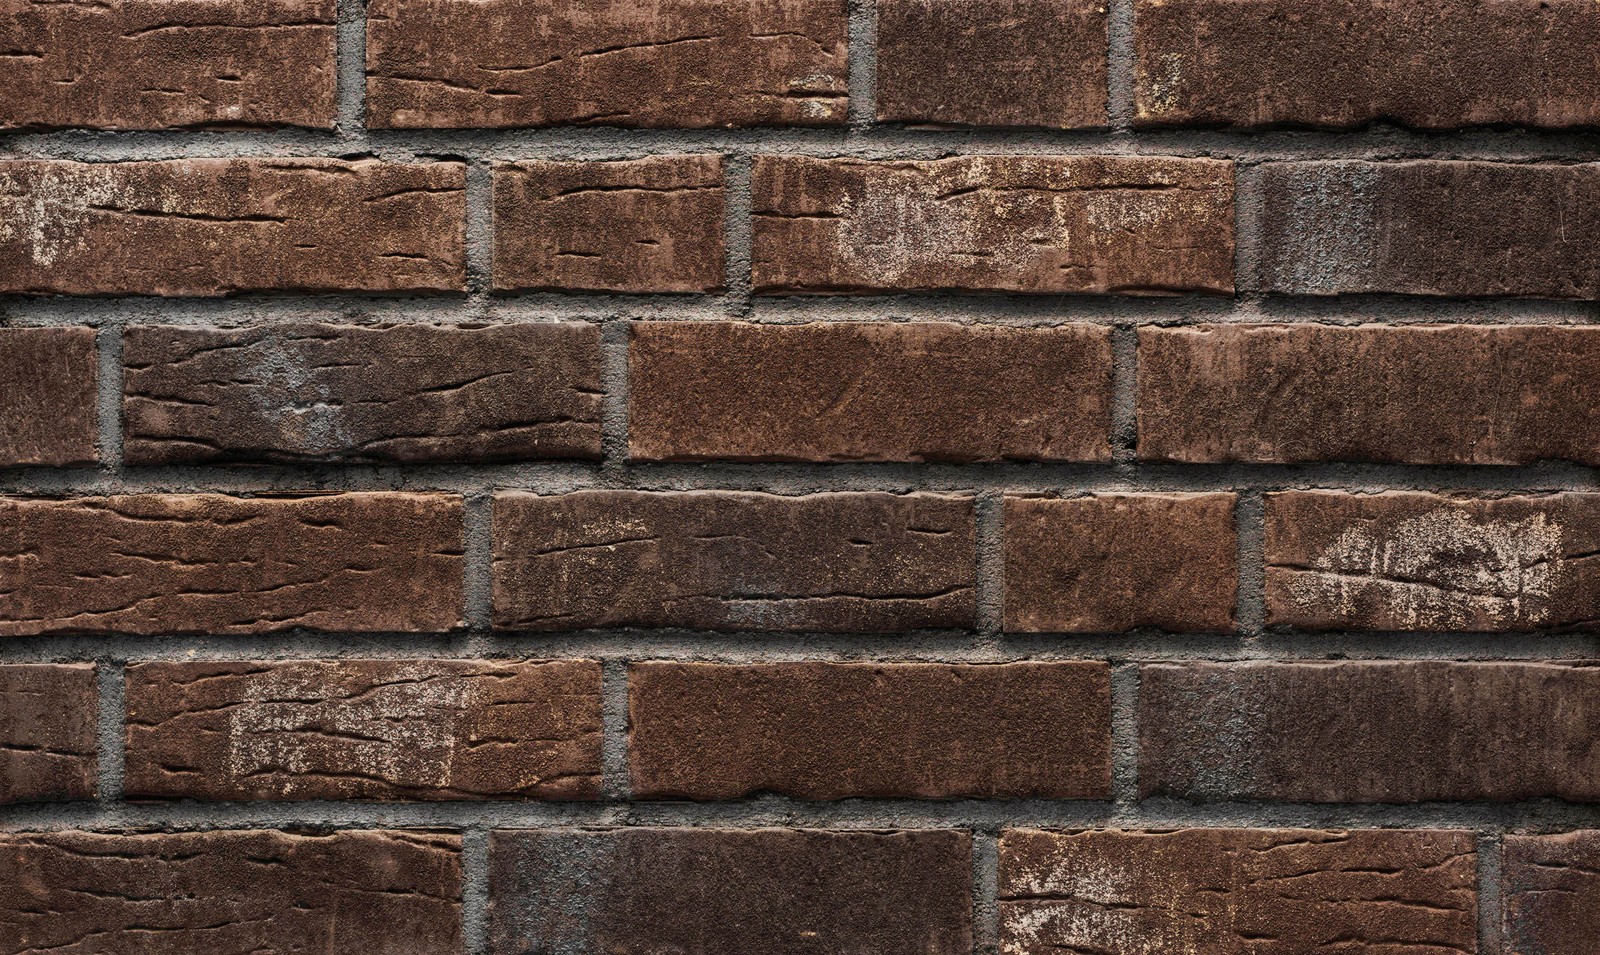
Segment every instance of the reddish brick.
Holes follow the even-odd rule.
[[[1079,324],[1039,329],[968,326],[932,322],[781,325],[696,322],[647,322],[634,325],[630,359],[629,455],[643,460],[892,461],[1110,460],[1112,359],[1109,328]]]
[[[1600,938],[1600,831],[1583,831],[1549,835],[1506,835],[1504,842],[1502,891],[1505,933],[1513,955],[1592,955],[1596,938]]]
[[[814,801],[860,797],[1110,798],[1110,685],[1108,665],[1097,661],[992,665],[789,663],[748,666],[648,662],[630,667],[629,755],[636,798],[736,799],[771,791]]]
[[[1114,632],[1149,626],[1171,631],[1225,631],[1233,629],[1237,578],[1237,547],[1233,514],[1237,496],[1231,493],[1107,494],[1065,499],[1006,497],[1004,504],[1004,621],[1008,632]]]
[[[41,801],[93,799],[97,777],[96,723],[99,706],[95,665],[94,664],[0,665],[0,804]]]
[[[51,328],[12,327],[0,329],[0,428],[0,467],[85,465],[98,461],[96,397],[97,384],[96,332],[90,328]]]

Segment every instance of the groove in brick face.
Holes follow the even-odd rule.
[[[214,494],[128,495],[60,500],[0,498],[0,636],[70,633],[133,634],[194,633],[263,633],[294,628],[334,631],[445,631],[461,625],[463,530],[460,498],[436,494],[350,492],[308,497],[238,498]]]
[[[472,327],[413,325],[369,327],[303,324],[227,329],[168,326],[129,327],[123,335],[125,459],[129,464],[326,461],[415,463],[600,457],[600,331],[597,325],[573,322]]]
[[[591,799],[599,797],[601,732],[600,664],[589,661],[318,660],[285,662],[145,663],[128,668],[125,791],[130,798],[451,800],[496,798]]]
[[[373,0],[367,11],[368,118],[373,127],[505,127],[575,125],[696,128],[778,125],[797,126],[843,125],[847,110],[846,4],[841,0],[675,0],[644,5],[568,0]]]
[[[1338,663],[1150,664],[1140,668],[1140,794],[1206,801],[1251,799],[1324,803],[1409,803],[1433,801],[1517,801],[1550,797],[1575,802],[1600,802],[1600,756],[1593,747],[1593,728],[1600,719],[1600,668],[1538,663],[1342,662]]]
[[[96,398],[97,391],[96,334],[92,328],[0,328],[0,451],[0,467],[27,466],[70,466],[91,464],[98,460]]]
[[[0,161],[0,292],[37,294],[215,296],[252,291],[461,291],[465,281],[465,172],[460,163],[395,164],[372,160],[238,158],[99,163],[46,160]]]
[[[929,494],[825,493],[793,497],[746,492],[663,493],[599,490],[546,496],[510,491],[496,496],[494,519],[494,622],[502,630],[569,630],[622,626],[841,632],[896,631],[935,627],[972,627],[975,619],[975,528],[972,498]]]
[[[227,830],[165,833],[29,832],[0,834],[0,921],[13,927],[0,936],[0,953],[18,955],[48,951],[56,955],[214,955],[221,952],[315,952],[330,955],[462,955],[464,948],[459,926],[462,873],[459,836],[428,831],[346,831],[323,834]]]
[[[970,835],[958,831],[847,832],[783,829],[736,830],[631,828],[605,831],[558,829],[493,832],[490,841],[490,952],[495,955],[547,952],[619,955],[742,953],[809,955],[826,952],[870,952],[876,955],[967,955],[972,949]]]
[[[1600,831],[1581,831],[1546,835],[1509,835],[1505,837],[1503,884],[1505,934],[1515,955],[1592,955],[1600,930]]]
[[[630,457],[643,460],[840,461],[895,461],[1110,460],[1111,372],[1110,331],[1099,326],[1071,325],[1045,329],[977,327],[934,322],[779,325],[690,322],[635,323],[630,351]]]
[[[629,754],[635,798],[736,799],[764,793],[779,793],[813,801],[860,797],[1108,798],[1110,793],[1110,667],[1095,661],[993,665],[784,663],[752,666],[664,663],[635,664],[629,670]]]
[[[1209,955],[1300,955],[1314,951],[1424,955],[1477,951],[1476,840],[1471,832],[1440,830],[1381,830],[1187,829],[1167,832],[1123,831],[1054,832],[1009,829],[1000,842],[1001,948],[1009,955],[1045,955],[1049,953],[1205,953]]]
[[[335,0],[256,0],[248,5],[227,0],[106,0],[42,3],[35,0],[0,0],[0,128],[92,128],[132,130],[283,125],[331,128],[335,111]]]
[[[1137,157],[970,156],[926,161],[877,161],[758,155],[754,165],[752,280],[755,292],[770,294],[951,290],[1053,293],[1231,293],[1233,289],[1233,164],[1224,161]]]
[[[0,666],[0,804],[25,802],[93,799],[97,776],[96,732],[98,701],[95,665],[87,663]]]

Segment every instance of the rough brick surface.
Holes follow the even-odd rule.
[[[38,665],[0,665],[0,804],[94,798],[97,778],[96,720],[99,708],[95,666],[91,663]]]
[[[658,493],[602,490],[543,496],[514,492],[496,496],[494,520],[494,620],[500,629],[563,630],[619,626],[684,627],[726,630],[863,631],[972,626],[975,618],[975,530],[972,498],[926,494],[827,493],[793,497],[744,492]]]
[[[932,322],[781,325],[692,322],[647,322],[634,325],[630,364],[629,456],[643,460],[894,461],[1109,460],[1111,419],[1111,346],[1109,329],[1082,324],[1043,329],[976,327]]]
[[[314,661],[234,663],[145,663],[127,671],[127,755],[124,791],[132,798],[269,799],[379,799],[434,800],[504,798],[592,799],[600,795],[600,664],[585,662],[320,660]]]
[[[572,125],[699,127],[770,125],[839,125],[846,119],[846,4],[841,0],[679,0],[645,5],[567,0],[376,0],[368,7],[368,122],[375,127],[498,127]]]
[[[463,609],[461,499],[441,494],[344,493],[309,497],[241,498],[211,494],[128,495],[60,500],[0,498],[0,637],[56,633],[261,633],[298,627],[329,631],[443,631],[459,625]]]
[[[1167,832],[1116,831],[1056,832],[1011,829],[1002,836],[1000,851],[1001,949],[1011,955],[1041,955],[1064,952],[1203,952],[1209,955],[1301,955],[1315,951],[1383,952],[1387,955],[1434,955],[1478,950],[1475,834],[1461,831],[1322,831],[1266,829],[1187,829]]]
[[[635,798],[733,799],[771,792],[814,800],[866,797],[1110,798],[1110,668],[1101,661],[996,665],[786,663],[760,666],[648,663],[630,667],[629,752]]]
[[[227,831],[135,834],[68,831],[0,834],[0,921],[12,926],[0,939],[0,952],[11,955],[48,951],[56,955],[215,955],[220,952],[315,952],[330,955],[460,955],[465,951],[459,927],[461,883],[460,837],[432,832],[354,831],[320,834],[267,831]]]
[[[1589,955],[1600,935],[1600,833],[1592,830],[1548,835],[1507,835],[1504,840],[1503,881],[1504,931],[1513,955]]]
[[[167,326],[131,327],[124,332],[124,458],[130,464],[333,461],[409,463],[600,457],[600,330],[586,323],[541,323],[479,327],[413,325],[368,327],[315,324],[226,329]]]
[[[0,467],[27,466],[65,466],[91,464],[98,459],[96,397],[96,332],[89,328],[0,328],[0,461]]]
[[[1004,629],[1021,632],[1113,632],[1148,626],[1171,631],[1225,631],[1233,628],[1237,577],[1237,548],[1233,514],[1237,496],[1230,493],[1106,494],[1064,499],[1006,497],[1004,505]]]
[[[460,291],[465,285],[465,169],[460,163],[396,163],[310,159],[189,159],[157,162],[86,163],[43,160],[0,161],[0,292],[44,294],[125,294],[215,296],[250,291]]]
[[[892,162],[759,155],[753,172],[753,286],[760,293],[931,290],[936,289],[1070,293],[1228,293],[1233,291],[1233,166],[1222,161],[1149,158],[1004,156]]]
[[[967,955],[972,945],[970,837],[964,832],[925,830],[910,832],[838,832],[768,829],[746,830],[632,828],[606,831],[555,830],[494,832],[490,839],[490,951],[495,955],[552,952],[646,955],[661,952],[761,952],[776,955],[813,955],[825,952],[871,952],[877,955]]]

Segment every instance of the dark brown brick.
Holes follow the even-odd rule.
[[[1139,331],[1139,457],[1152,461],[1286,463],[1325,461],[1360,461],[1420,464],[1527,464],[1550,458],[1600,465],[1600,329],[1558,326],[1335,326],[1301,325],[1218,325],[1181,328],[1146,328]]]
[[[1001,950],[1011,955],[1042,955],[1065,952],[1200,953],[1207,955],[1302,955],[1316,951],[1405,955],[1476,952],[1478,938],[1475,833],[1449,830],[1382,830],[1188,829],[1167,832],[1106,830],[1082,832],[1006,831],[1000,845]]]
[[[846,118],[846,4],[841,0],[682,0],[644,5],[573,0],[373,0],[368,9],[368,121],[375,127],[497,127],[579,125],[654,127],[721,127],[769,125],[842,125]]]
[[[634,325],[630,359],[629,455],[646,460],[840,461],[1107,461],[1110,457],[1112,359],[1109,328],[1087,324],[1035,329],[970,326],[931,322],[770,325],[700,322],[644,322]]]
[[[459,291],[465,287],[465,168],[459,163],[396,164],[370,160],[349,162],[327,159],[189,159],[153,162],[84,163],[52,160],[0,161],[0,292],[43,294],[123,294],[214,296],[251,291]]]
[[[494,228],[493,281],[497,290],[571,290],[674,293],[707,292],[723,288],[725,276],[724,225],[725,192],[722,157],[714,155],[686,155],[613,162],[530,161],[496,166],[493,176]]]
[[[1435,0],[1138,0],[1135,7],[1136,122],[1141,125],[1201,124],[1252,127],[1286,124],[1345,128],[1381,121],[1432,129],[1492,124],[1555,128],[1600,123],[1600,81],[1594,67],[1594,50],[1600,46],[1600,25],[1591,0],[1497,0],[1490,2]]]
[[[172,326],[132,327],[124,333],[124,455],[129,464],[334,461],[410,463],[600,457],[600,327],[582,322],[487,326],[428,326],[271,325],[237,329]]]
[[[1580,802],[1600,801],[1600,755],[1593,746],[1593,728],[1600,719],[1600,668],[1535,663],[1343,662],[1291,664],[1256,663],[1147,665],[1141,668],[1139,781],[1142,794],[1198,800],[1265,800],[1326,803],[1403,803],[1458,800],[1509,802],[1548,797]]]
[[[789,663],[748,666],[646,662],[629,667],[629,752],[634,796],[642,798],[734,799],[770,792],[816,801],[857,797],[1110,798],[1110,667],[1096,661],[994,665]]]
[[[1014,632],[1119,632],[1144,626],[1172,631],[1225,631],[1233,629],[1237,578],[1237,547],[1233,514],[1237,496],[1231,493],[1175,493],[1167,494],[1104,494],[1065,499],[1006,497],[1004,504],[1004,626]]]
[[[879,121],[984,126],[1025,126],[1059,128],[1104,127],[1107,123],[1107,7],[1099,0],[882,0],[878,3],[876,104]]]
[[[335,119],[335,0],[261,0],[247,4],[221,0],[97,0],[93,2],[38,2],[34,0],[0,0],[0,86],[0,128],[86,127],[116,129],[147,129],[289,125],[330,128]]]
[[[1493,498],[1402,492],[1359,494],[1321,491],[1276,493],[1267,495],[1265,552],[1267,620],[1272,625],[1313,629],[1441,631],[1520,631],[1591,626],[1600,616],[1600,494],[1570,494]]]
[[[512,491],[495,497],[494,618],[497,629],[562,630],[623,626],[704,628],[722,630],[863,631],[973,626],[975,618],[975,530],[972,498],[926,494],[826,493],[792,497],[748,492],[657,493],[622,490],[540,496]]]
[[[92,799],[95,794],[97,775],[96,723],[99,706],[95,665],[94,664],[0,665],[0,804],[40,801]]]
[[[0,432],[0,467],[85,465],[98,461],[96,397],[97,384],[96,332],[90,328],[51,328],[12,327],[0,329]]]
[[[607,831],[560,829],[494,832],[490,838],[489,936],[492,955],[557,952],[645,955],[664,952],[703,955],[740,952],[785,955],[855,952],[877,955],[967,955],[972,947],[970,836],[956,831],[846,832],[782,829],[731,830],[631,828]]]
[[[952,290],[1064,293],[1231,293],[1233,289],[1233,165],[1225,161],[1169,158],[986,156],[895,162],[759,155],[754,163],[753,285],[759,294]]]
[[[145,663],[127,671],[127,746],[125,792],[132,798],[446,800],[496,798],[594,799],[600,795],[601,704],[599,663],[584,661],[319,660],[283,662]]]
[[[1600,164],[1571,165],[1428,161],[1398,162],[1333,161],[1265,164],[1260,174],[1260,269],[1264,291],[1317,296],[1361,293],[1463,296],[1520,296],[1563,299],[1593,299],[1600,293],[1600,169]]]
[[[446,494],[343,493],[306,497],[239,498],[212,494],[128,495],[60,500],[0,498],[0,637],[61,633],[261,633],[296,628],[341,632],[390,631],[444,631],[460,625],[463,605],[462,501]]]
[[[1581,831],[1548,835],[1507,835],[1504,840],[1503,877],[1502,887],[1505,933],[1513,955],[1592,955],[1596,939],[1600,937],[1600,831]]]
[[[319,834],[260,831],[105,833],[67,831],[0,834],[0,921],[12,927],[0,939],[0,953],[24,955],[48,950],[53,955],[215,955],[222,952],[315,952],[330,955],[459,955],[465,951],[460,929],[461,868],[459,836],[433,832],[353,831]]]

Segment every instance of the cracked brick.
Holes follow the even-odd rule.
[[[98,462],[96,394],[97,377],[96,332],[90,328],[56,328],[0,327],[0,406],[0,467],[86,465]]]
[[[99,705],[95,665],[86,663],[0,666],[0,804],[27,802],[92,799],[95,794],[97,775],[96,725]]]
[[[1590,955],[1600,934],[1600,832],[1593,830],[1544,835],[1510,835],[1505,836],[1502,883],[1504,932],[1513,955]]]

